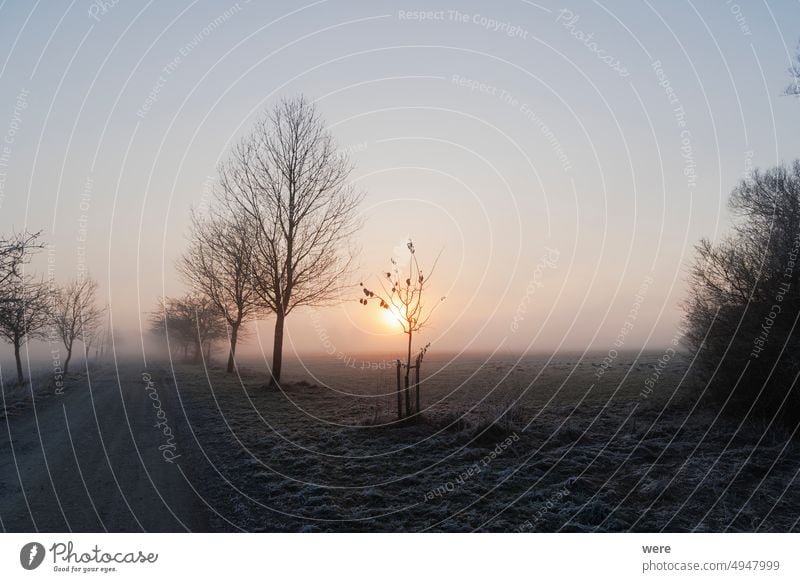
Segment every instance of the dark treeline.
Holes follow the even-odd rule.
[[[755,171],[735,188],[730,199],[730,206],[737,219],[730,235],[716,243],[703,239],[697,246],[697,259],[690,275],[690,293],[687,303],[688,343],[696,355],[697,367],[711,394],[729,409],[792,419],[800,418],[800,390],[796,387],[800,368],[800,229],[800,160],[788,166],[781,166],[765,171]]]

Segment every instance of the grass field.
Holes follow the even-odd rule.
[[[794,472],[800,465],[800,452],[786,429],[717,415],[720,408],[697,398],[703,389],[685,376],[688,360],[679,354],[660,367],[661,353],[621,354],[608,369],[601,368],[604,354],[545,357],[430,357],[425,363],[421,416],[401,424],[394,421],[394,370],[322,358],[290,364],[284,390],[268,389],[255,364],[242,366],[241,381],[212,368],[207,375],[195,368],[179,367],[174,371],[188,423],[195,427],[197,451],[206,465],[208,493],[217,503],[212,528],[266,531],[473,531],[653,531],[796,530],[800,507]]]
[[[377,360],[321,358],[288,362],[283,388],[269,388],[263,362],[242,362],[239,375],[226,375],[219,365],[198,366],[127,362],[95,366],[89,376],[74,373],[59,396],[49,380],[34,380],[33,390],[4,385],[4,426],[0,438],[0,518],[6,531],[521,531],[793,531],[798,529],[800,451],[787,428],[720,413],[720,406],[700,397],[702,389],[687,372],[688,360],[680,354],[666,360],[663,353],[621,354],[606,369],[602,355],[429,357],[423,366],[422,414],[399,423],[395,419],[394,370]]]

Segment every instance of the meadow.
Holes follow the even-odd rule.
[[[727,414],[703,396],[702,386],[693,381],[688,358],[680,352],[666,359],[663,352],[621,353],[610,362],[604,353],[523,356],[509,354],[448,356],[434,353],[424,362],[420,414],[397,421],[392,361],[372,356],[288,359],[281,388],[268,383],[263,361],[244,360],[236,374],[226,374],[221,362],[198,366],[164,362],[101,364],[69,379],[60,395],[51,380],[34,381],[35,408],[28,389],[5,387],[0,454],[3,527],[8,531],[269,531],[298,532],[333,531],[384,532],[445,531],[549,532],[634,531],[795,531],[800,508],[795,468],[800,466],[800,452],[789,431],[775,423]]]
[[[423,375],[421,415],[400,421],[394,419],[393,369],[359,365],[364,362],[385,362],[380,358],[319,358],[292,362],[285,371],[290,382],[284,389],[269,389],[255,363],[242,366],[241,380],[227,377],[212,368],[206,377],[195,369],[176,368],[175,375],[189,424],[200,427],[197,436],[219,506],[212,528],[275,531],[711,531],[793,530],[799,502],[792,467],[800,466],[800,453],[785,429],[719,414],[700,397],[702,390],[687,374],[688,358],[678,354],[663,366],[663,352],[621,354],[608,368],[603,368],[603,354],[520,357],[516,355],[430,357]]]

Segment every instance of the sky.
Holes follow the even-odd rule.
[[[212,198],[217,164],[260,115],[282,98],[302,94],[314,101],[338,143],[356,165],[350,180],[365,193],[354,283],[374,281],[411,236],[424,268],[441,252],[431,293],[446,298],[420,339],[441,351],[499,351],[609,350],[624,329],[624,349],[664,349],[680,332],[687,274],[699,238],[721,239],[732,221],[726,204],[730,191],[752,168],[766,168],[800,157],[800,102],[782,94],[800,34],[800,4],[796,0],[738,3],[730,1],[556,2],[412,2],[250,2],[94,0],[5,2],[0,8],[0,233],[40,229],[51,246],[31,267],[65,282],[83,269],[99,280],[103,303],[110,304],[118,346],[135,348],[158,295],[179,295],[187,289],[173,267],[185,248],[190,208],[203,209]],[[340,306],[293,312],[288,321],[287,352],[334,354],[402,350],[403,336],[376,309],[360,306],[356,289]],[[270,352],[270,317],[251,327],[248,350]]]

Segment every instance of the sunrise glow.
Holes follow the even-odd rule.
[[[395,306],[390,306],[389,308],[381,309],[379,316],[384,326],[391,331],[396,331],[398,332],[403,331],[402,324],[403,318],[400,311]]]

